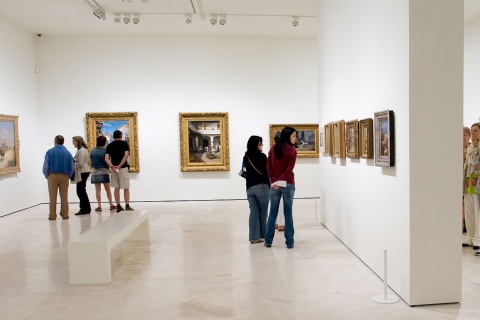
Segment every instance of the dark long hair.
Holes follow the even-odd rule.
[[[293,146],[293,145],[290,140],[290,136],[296,131],[294,128],[287,126],[283,128],[281,132],[279,141],[275,144],[274,151],[275,156],[280,159],[281,157],[282,159],[282,152],[285,144],[287,144],[291,146]]]
[[[251,156],[259,152],[258,145],[263,142],[263,141],[262,137],[253,135],[253,136],[250,137],[247,143],[247,150],[245,154],[247,156]]]

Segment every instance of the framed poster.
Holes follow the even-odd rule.
[[[394,115],[393,111],[389,110],[374,113],[375,131],[375,165],[378,166],[390,167],[394,166],[395,155],[394,132]]]
[[[296,130],[297,136],[297,144],[293,146],[297,152],[297,158],[319,158],[319,124],[270,124],[270,145],[273,146],[274,142],[274,137],[276,132],[280,132],[286,126],[292,127]]]
[[[345,152],[345,123],[344,119],[339,121],[333,123],[333,157],[340,158],[344,158],[346,157]]]
[[[128,161],[130,165],[129,172],[140,172],[139,160],[138,137],[138,123],[137,112],[105,112],[101,113],[86,113],[87,141],[89,152],[96,146],[96,136],[106,136],[108,144],[113,141],[113,133],[116,129],[122,131],[124,140],[129,144],[130,150],[130,155]]]
[[[361,119],[359,125],[359,138],[360,158],[373,159],[373,119],[371,118]]]
[[[358,137],[358,120],[356,119],[354,120],[348,121],[346,122],[345,133],[345,138],[346,156],[349,158],[355,158],[355,159],[359,158]]]
[[[181,172],[204,171],[230,171],[229,156],[229,141],[228,118],[228,113],[216,112],[210,113],[179,113],[180,133],[180,146],[181,168]]]
[[[18,129],[18,116],[0,114],[0,176],[20,172],[20,156],[19,149],[20,147]]]

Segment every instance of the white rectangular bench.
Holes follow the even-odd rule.
[[[123,211],[116,214],[107,220],[85,232],[69,242],[68,249],[70,284],[75,285],[95,285],[108,284],[112,281],[110,252],[124,240],[149,240],[149,234],[148,213],[146,209],[141,211]]]

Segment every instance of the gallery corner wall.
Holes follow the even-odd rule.
[[[463,3],[451,0],[431,1],[392,1],[373,0],[349,1],[321,0],[319,7],[318,48],[319,56],[319,118],[321,124],[341,120],[372,118],[375,112],[388,109],[394,111],[395,123],[395,166],[391,168],[375,167],[374,160],[337,159],[322,157],[320,161],[320,190],[322,218],[326,226],[373,270],[383,278],[383,268],[377,262],[382,259],[384,250],[388,250],[388,285],[410,305],[455,302],[461,301],[460,215],[461,181],[460,139],[454,139],[461,130],[462,106]],[[441,147],[441,157],[437,152]]]
[[[480,121],[480,90],[477,89],[480,87],[480,61],[478,58],[480,51],[480,19],[476,19],[465,25],[465,31],[464,78],[464,113],[463,124],[469,127],[474,123]]]
[[[35,37],[0,17],[0,114],[13,115],[18,116],[19,128],[20,158],[20,172],[0,176],[0,216],[38,204],[41,200],[41,194],[46,191],[46,184],[43,186],[41,171],[43,158],[39,152],[40,133],[42,129],[38,120],[38,114],[36,101],[37,95],[37,76],[35,72],[36,60],[36,52]]]

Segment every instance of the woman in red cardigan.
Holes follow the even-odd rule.
[[[270,196],[270,211],[267,222],[265,242],[265,247],[271,247],[273,241],[275,230],[275,222],[277,218],[280,200],[283,196],[285,223],[284,233],[286,246],[290,249],[294,247],[294,231],[292,211],[295,188],[294,174],[293,171],[296,161],[296,151],[293,146],[297,142],[296,129],[287,126],[283,128],[278,142],[273,145],[269,152],[267,162],[267,169],[271,183]]]

